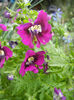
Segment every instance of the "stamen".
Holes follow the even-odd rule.
[[[33,60],[34,62],[34,57],[30,57],[29,59],[28,57],[28,61],[30,64]]]
[[[31,32],[32,30],[33,33],[37,33],[38,34],[40,32],[42,32],[41,25],[33,25],[35,26],[31,26],[28,30]]]
[[[4,56],[4,51],[2,50],[0,50],[0,56]]]

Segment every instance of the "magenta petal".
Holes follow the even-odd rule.
[[[47,30],[43,30],[42,33],[42,35],[49,36],[49,35],[51,32],[51,25],[49,24],[47,24]]]
[[[28,66],[26,69],[25,67],[25,72],[29,71],[30,68]]]
[[[35,54],[40,55],[42,55],[46,53],[44,51],[40,51]]]
[[[6,58],[0,60],[0,68],[2,68],[4,64],[5,60],[5,59]]]
[[[7,28],[4,24],[0,24],[0,28],[4,31],[8,31]]]
[[[33,65],[30,65],[29,67],[29,71],[32,71],[37,68]]]
[[[40,36],[39,39],[40,43],[44,44],[44,46],[47,42],[46,41],[48,41],[48,38],[45,42],[45,38],[46,37]]]
[[[42,55],[46,53],[43,51],[41,51],[37,53],[36,54],[37,61],[36,59],[35,64],[40,65],[42,65],[44,63],[44,59],[45,57],[46,56]],[[41,54],[40,55],[40,53],[41,53]]]
[[[38,73],[38,69],[33,65],[31,65],[25,69],[25,73],[27,71],[33,71],[34,73]]]
[[[42,30],[47,30],[48,26],[48,19],[49,21],[47,13],[42,10],[41,10],[38,15],[37,19],[35,20],[34,24],[40,24],[42,26]]]
[[[35,52],[31,50],[28,50],[25,55],[25,60],[24,60],[26,63],[27,58],[31,56],[35,55]]]
[[[34,21],[33,20],[29,18],[29,21],[30,23]]]
[[[23,76],[24,76],[25,72],[24,66],[24,62],[23,62],[20,69],[19,73]]]
[[[0,49],[1,47],[1,41],[0,43]]]
[[[44,62],[44,56],[43,55],[39,55],[37,58],[37,61],[36,59],[35,64],[40,65],[42,65]]]
[[[30,48],[34,48],[34,46],[32,42],[31,36],[30,36],[24,35],[26,36],[22,39],[22,43],[29,46]]]
[[[40,43],[44,44],[45,45],[48,41],[49,43],[49,37],[43,36],[39,36],[39,39]]]
[[[48,23],[48,28],[45,32],[44,30],[41,35],[38,35],[38,39],[40,42],[41,43],[45,45],[45,44],[49,42],[49,40],[53,39],[52,38],[52,34],[50,33],[51,29],[51,25],[49,24]]]
[[[42,69],[43,69],[43,66],[41,65],[37,68]]]
[[[29,25],[27,29],[23,27],[26,27],[23,25],[21,25],[15,28],[18,29],[17,33],[19,34],[21,38],[25,38],[25,35],[31,35],[27,33],[29,32],[27,31],[29,27]]]
[[[34,45],[33,45],[30,32],[29,33],[28,28],[32,26],[32,23],[26,23],[26,24],[18,26],[18,27],[15,28],[18,29],[17,33],[19,34],[22,39],[23,44],[27,45],[31,48],[34,48]]]
[[[48,15],[48,20],[51,20],[51,16]]]
[[[50,39],[51,41],[52,35],[53,34],[47,34],[49,35],[45,34],[47,35],[38,36],[40,43],[44,44],[44,45],[49,42]]]
[[[36,36],[37,38],[37,45],[36,43],[37,48],[40,48],[40,41],[38,40],[38,36]]]
[[[38,73],[38,69],[36,67],[33,71],[34,73]]]
[[[33,70],[33,66],[29,66],[28,69],[28,71],[32,71]]]
[[[35,47],[34,46],[32,42],[31,36],[32,35],[27,32],[28,31],[22,30],[18,30],[17,32],[20,36],[22,39],[23,44],[27,45],[31,48]]]
[[[26,30],[33,25],[31,24],[33,23],[26,23],[22,25],[21,23],[20,26],[18,26],[15,28],[21,31],[22,30]]]
[[[3,49],[5,52],[5,57],[7,61],[10,57],[12,57],[13,52],[7,47],[5,46],[4,45]]]
[[[37,48],[40,48],[40,43],[41,42],[37,41],[37,46],[36,44]]]
[[[17,9],[16,13],[17,12],[18,12],[22,9]]]
[[[38,15],[37,19],[36,19],[34,24],[37,25],[41,25],[42,31],[41,33],[37,35],[37,41],[38,39],[37,43],[37,47],[40,47],[40,43],[44,44],[44,45],[49,42],[49,40],[53,39],[52,38],[52,34],[50,33],[51,31],[51,25],[49,24],[48,23],[49,18],[48,17],[47,13],[42,10],[41,10]]]

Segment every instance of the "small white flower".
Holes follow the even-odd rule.
[[[30,0],[24,0],[24,1],[26,5],[29,1]]]

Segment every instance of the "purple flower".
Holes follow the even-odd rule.
[[[17,13],[18,12],[22,9],[17,9]]]
[[[59,9],[58,7],[57,11],[61,11],[60,7]]]
[[[12,41],[9,41],[9,44],[11,48],[15,48],[16,45],[18,45],[17,40],[16,42]]]
[[[0,24],[0,29],[4,31],[8,31],[7,28],[4,24]]]
[[[10,74],[7,76],[8,80],[13,80],[14,76],[11,74]]]
[[[50,59],[48,54],[47,57],[48,61]]]
[[[57,18],[55,17],[52,18],[54,19],[52,20],[57,21]]]
[[[57,11],[52,14],[54,22],[55,21],[59,21],[57,20],[61,19],[62,15],[62,12],[60,8],[58,8]]]
[[[35,21],[33,25],[30,21],[30,23],[21,24],[20,26],[16,27],[18,29],[17,33],[19,34],[22,39],[23,44],[27,45],[31,48],[34,48],[33,41],[35,42],[37,47],[39,48],[41,43],[42,44],[44,45],[49,42],[49,40],[53,39],[52,38],[51,29],[51,25],[49,24],[48,23],[49,18],[47,14],[47,13],[42,10],[41,10],[38,15],[37,19]]]
[[[29,22],[33,22],[33,20],[29,18]]]
[[[34,51],[30,50],[28,50],[25,55],[25,58],[21,65],[21,67],[19,72],[23,77],[24,75],[27,71],[31,71],[35,73],[38,73],[38,69],[43,69],[42,63],[43,65],[44,61],[45,55],[44,57],[45,52],[44,51],[40,51],[36,53]]]
[[[49,73],[45,71],[49,70],[48,69],[48,62],[44,62],[45,70],[44,68],[44,73]]]
[[[4,14],[5,18],[12,18],[10,13],[7,11],[6,10]]]
[[[64,37],[61,39],[63,39],[65,43],[71,43],[72,39],[70,35],[66,36],[62,36]]]
[[[63,36],[63,38],[61,39],[65,40],[67,39]]]
[[[5,57],[7,61],[11,56],[12,58],[12,52],[8,47],[4,46],[2,48],[1,44],[0,42],[0,68],[2,68],[4,64],[5,60]]]
[[[53,100],[66,100],[66,98],[63,94],[59,88],[59,90],[56,88],[54,88],[54,93]]]

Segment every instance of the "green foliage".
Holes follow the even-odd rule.
[[[3,99],[12,100],[14,99],[15,100],[19,98],[19,100],[23,100],[21,99],[28,100],[49,100],[47,99],[53,100],[53,91],[54,87],[61,88],[61,89],[63,92],[65,96],[66,94],[67,100],[73,99],[72,96],[72,91],[74,90],[69,91],[70,88],[73,88],[73,80],[72,82],[73,76],[73,66],[74,66],[73,62],[69,62],[72,60],[72,57],[66,56],[62,48],[55,48],[55,45],[51,42],[44,46],[44,50],[46,50],[48,51],[48,55],[50,55],[49,65],[49,69],[47,70],[48,74],[44,74],[42,69],[38,74],[35,74],[31,72],[27,72],[25,76],[23,78],[20,74],[19,76],[19,72],[20,66],[24,58],[25,54],[25,53],[29,48],[25,46],[21,43],[14,49],[13,50],[14,54],[12,58],[7,61],[4,65],[4,67],[5,68],[1,69],[1,84],[2,88],[0,92],[0,94],[4,95],[3,98]],[[14,80],[10,81],[7,79],[7,75],[10,73],[12,73],[14,76]],[[49,45],[49,49],[48,47]],[[37,51],[36,49],[35,51]],[[16,54],[16,58],[15,56]]]
[[[74,25],[74,18],[73,18],[67,23],[68,29],[71,33],[72,32],[74,31],[74,27],[73,29]]]

